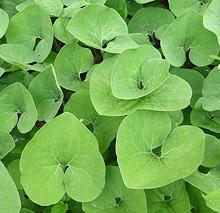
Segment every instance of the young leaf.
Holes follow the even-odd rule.
[[[0,159],[1,159],[7,155],[15,146],[15,144],[14,140],[10,134],[2,131],[0,129]]]
[[[64,109],[65,112],[70,112],[74,115],[80,120],[88,127],[98,140],[100,152],[104,153],[110,144],[111,142],[116,136],[118,128],[123,118],[124,117],[119,117],[103,116],[99,115],[95,110],[90,99],[89,92],[90,91],[84,90],[75,93],[71,96]]]
[[[160,53],[153,47],[148,45],[144,45],[136,49],[124,51],[123,53],[119,55],[112,74],[111,87],[113,95],[117,98],[127,100],[132,99],[136,99],[145,96],[153,91],[163,84],[169,76],[168,69],[169,71],[169,63],[166,61],[161,59]]]
[[[14,83],[0,91],[0,117],[2,121],[0,124],[0,129],[4,131],[9,132],[17,125],[18,130],[22,133],[26,133],[30,131],[33,127],[34,126],[37,119],[37,113],[35,105],[32,97],[28,90],[20,83]]]
[[[188,195],[185,186],[185,182],[181,180],[180,180],[160,188],[148,190],[146,190],[147,201],[148,205],[148,212],[152,213],[156,213],[160,212],[167,213],[175,212],[182,213],[190,213],[190,203]]]
[[[105,167],[104,162],[98,148],[98,144],[92,133],[74,116],[70,113],[64,113],[48,123],[41,128],[27,145],[22,153],[20,165],[21,174],[21,183],[26,193],[35,203],[42,205],[49,205],[54,204],[61,200],[65,192],[73,199],[80,202],[87,202],[95,199],[101,192],[104,186]]]
[[[116,147],[117,159],[122,177],[127,187],[137,189],[148,189],[163,186],[189,175],[199,166],[203,158],[205,134],[198,128],[191,126],[183,126],[175,128],[170,134],[171,126],[171,122],[167,113],[142,110],[140,110],[126,117],[122,122],[118,130]]]
[[[94,4],[95,5],[89,5],[81,10],[72,18],[67,27],[71,34],[86,45],[99,49],[103,48],[104,45],[109,41],[120,35],[124,35],[128,33],[127,26],[123,19],[121,17],[114,9],[106,7],[102,5],[98,5]]]
[[[45,121],[47,122],[51,120],[55,116],[59,109],[62,103],[63,99],[63,94],[61,89],[58,84],[53,66],[49,65],[45,70],[37,75],[31,82],[28,89],[30,92],[35,102],[38,114],[38,120],[41,121]]]
[[[67,89],[76,91],[77,90],[84,89],[88,87],[88,82],[86,81],[81,81],[80,74],[89,71],[89,70],[92,66],[94,62],[93,56],[90,50],[86,48],[84,48],[75,43],[74,44],[66,45],[60,50],[55,60],[55,64],[54,65],[57,76],[58,81],[60,85]]]
[[[53,30],[51,21],[49,16],[46,11],[42,8],[36,5],[33,5],[26,8],[22,11],[18,13],[10,19],[9,27],[6,33],[7,42],[13,44],[21,44],[27,46],[30,50],[34,50],[35,56],[35,60],[38,62],[42,62],[46,59],[50,52],[52,47],[53,39]]]
[[[6,213],[4,212],[11,213],[18,213],[20,212],[21,204],[18,192],[14,183],[7,170],[1,161],[0,162],[0,204],[1,202],[0,209],[0,213]]]
[[[211,64],[213,60],[211,59],[210,55],[218,55],[219,51],[219,47],[217,39],[214,33],[207,30],[203,25],[203,17],[197,13],[193,11],[189,10],[180,16],[176,19],[174,21],[163,35],[161,39],[161,47],[166,59],[168,60],[170,64],[177,67],[181,67],[185,63],[186,59],[186,53],[189,52],[189,58],[191,62],[197,66],[205,66]]]
[[[143,213],[147,212],[147,205],[144,190],[135,190],[127,188],[124,184],[119,171],[118,167],[114,166],[109,166],[107,167],[106,176],[106,184],[102,192],[99,196],[98,198],[91,202],[87,203],[83,203],[83,210],[87,213],[118,213],[127,212],[132,213],[143,212]]]

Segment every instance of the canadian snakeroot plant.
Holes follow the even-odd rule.
[[[216,213],[220,212],[220,22],[220,0],[215,0],[0,0],[0,213]]]

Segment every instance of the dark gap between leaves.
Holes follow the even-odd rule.
[[[115,200],[115,202],[117,206],[120,205],[120,204],[122,201],[121,197],[116,197]]]
[[[33,49],[35,51],[38,44],[40,43],[41,39],[37,37],[35,40],[35,43]]]
[[[151,150],[153,154],[157,157],[161,157],[161,148],[163,147],[160,146],[158,147],[157,147]]]
[[[169,204],[172,200],[172,196],[168,195],[164,195],[164,199],[163,197],[165,203]]]

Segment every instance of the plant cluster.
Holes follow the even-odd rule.
[[[0,0],[0,213],[166,213],[220,213],[220,133],[220,0],[24,0]]]

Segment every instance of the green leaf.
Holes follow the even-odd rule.
[[[186,11],[191,10],[195,11],[196,12],[203,12],[206,8],[209,2],[213,1],[211,0],[178,0],[168,0],[170,9],[176,16],[179,16],[186,12]]]
[[[21,205],[19,195],[15,185],[7,170],[4,166],[2,162],[0,160],[0,204],[1,202],[0,209],[0,213],[19,213],[20,211]]]
[[[198,99],[202,96],[202,92],[203,84],[205,79],[200,73],[195,70],[179,68],[177,68],[172,70],[171,69],[171,73],[176,75],[180,77],[186,81],[191,86],[192,90],[192,97],[190,101],[190,106],[194,107],[194,106]]]
[[[87,203],[83,203],[83,210],[87,213],[114,213],[131,212],[129,213],[143,212],[143,213],[147,212],[147,205],[144,190],[135,190],[127,188],[124,184],[119,171],[118,167],[113,166],[109,166],[107,167],[106,178],[106,184],[101,194],[98,198],[91,202]]]
[[[153,213],[157,213],[161,212],[166,213],[190,213],[190,204],[188,195],[185,186],[185,182],[181,180],[180,180],[160,188],[148,190],[146,190],[147,199],[148,207],[148,212]]]
[[[77,90],[84,89],[88,87],[88,82],[86,81],[81,81],[80,76],[80,74],[89,71],[89,70],[92,66],[94,62],[93,56],[90,50],[86,48],[84,48],[75,43],[74,44],[66,45],[60,50],[55,60],[55,64],[54,65],[57,76],[58,81],[61,86],[67,89],[75,91]]]
[[[26,133],[30,131],[33,127],[34,126],[37,119],[37,113],[35,105],[33,99],[31,95],[25,87],[20,83],[14,83],[0,91],[0,117],[2,121],[0,124],[0,129],[4,131],[9,132],[17,125],[18,130],[22,133]]]
[[[146,7],[148,8],[143,8],[139,10],[138,11],[132,18],[129,22],[128,25],[129,32],[135,33],[133,32],[139,32],[147,36],[153,36],[153,35],[158,29],[164,25],[168,25],[172,23],[174,19],[174,15],[170,11],[163,8],[155,7]]]
[[[66,44],[72,43],[76,41],[76,39],[71,35],[67,29],[66,30],[67,24],[68,24],[70,19],[68,18],[58,17],[60,18],[57,18],[53,25],[54,32],[54,36],[59,40]]]
[[[215,33],[218,39],[219,45],[220,43],[220,31],[219,27],[220,23],[220,16],[219,12],[220,8],[220,5],[218,0],[213,0],[206,10],[204,14],[203,21],[205,27],[209,30]]]
[[[8,12],[6,12],[0,8],[0,21],[1,19],[0,28],[0,37],[1,39],[4,35],[8,27],[9,21],[9,17],[7,13]]]
[[[189,10],[182,15],[178,17],[173,22],[168,29],[168,30],[163,33],[161,40],[161,47],[166,59],[168,60],[170,64],[177,67],[181,67],[185,63],[186,59],[186,54],[189,53],[189,58],[191,62],[197,66],[204,66],[208,65],[212,63],[213,59],[211,59],[210,55],[218,55],[219,51],[219,47],[217,39],[214,33],[207,30],[203,25],[203,17],[197,13],[193,11]]]
[[[153,47],[148,45],[144,45],[136,49],[124,51],[123,53],[119,55],[112,74],[111,87],[113,95],[117,98],[127,100],[131,99],[135,99],[143,97],[152,92],[163,84],[169,77],[169,63],[165,60],[161,59],[160,53]]]
[[[155,0],[134,0],[138,3],[143,4],[148,3],[153,1]]]
[[[115,9],[121,16],[124,20],[127,16],[127,12],[128,13],[127,9],[127,5],[125,0],[107,0],[105,4],[107,7]]]
[[[118,117],[102,116],[97,113],[94,108],[90,99],[89,92],[90,91],[84,90],[75,93],[71,96],[64,109],[65,112],[70,112],[74,115],[80,120],[88,127],[98,140],[100,152],[104,153],[110,144],[111,142],[116,136],[118,128],[123,118],[124,117]]]
[[[95,67],[92,73],[90,81],[90,94],[91,100],[97,112],[102,115],[113,116],[120,116],[129,114],[139,109],[146,109],[160,111],[175,111],[188,107],[192,93],[190,86],[183,80],[175,75],[171,75],[169,79],[160,87],[149,95],[142,98],[131,100],[125,100],[119,99],[113,96],[110,85],[112,72],[115,64],[117,60],[117,57],[113,57],[104,60],[103,62]]]
[[[220,111],[215,111],[209,112],[204,110],[202,107],[203,100],[201,99],[200,99],[196,102],[195,106],[192,111],[190,115],[190,119],[192,124],[195,126],[201,127],[207,129],[208,129],[214,132],[220,133]]]
[[[58,203],[53,206],[52,205],[51,212],[52,213],[66,213],[68,209],[68,205],[63,203],[64,202],[60,202]]]
[[[4,44],[0,45],[0,58],[9,63],[19,67],[24,70],[28,68],[28,64],[29,64],[35,61],[35,55],[34,51],[26,46],[18,44]]]
[[[189,176],[183,179],[192,185],[196,187],[205,193],[208,193],[220,188],[220,163],[219,165],[210,170],[207,174],[201,173],[203,172],[196,171]]]
[[[47,122],[51,120],[57,113],[62,103],[63,99],[63,94],[61,89],[58,84],[53,66],[49,65],[45,70],[37,75],[31,82],[28,88],[35,102],[38,114],[38,120],[42,122],[42,120]]]
[[[207,77],[204,81],[203,87],[202,91],[203,97],[201,100],[202,104],[202,107],[207,111],[215,111],[220,110],[220,104],[219,100],[220,94],[220,90],[218,85],[220,85],[220,70],[216,67],[210,72],[209,73]]]
[[[207,206],[217,212],[219,212],[220,210],[220,189],[218,189],[216,190],[211,192],[204,196],[202,197],[204,198],[207,205]]]
[[[183,114],[181,110],[177,111],[174,111],[168,112],[171,122],[172,126],[172,130],[173,129],[179,126],[183,121]]]
[[[199,166],[203,158],[205,134],[198,128],[191,126],[183,126],[175,128],[170,134],[171,126],[171,122],[167,113],[163,112],[157,112],[142,110],[140,110],[126,117],[122,122],[118,130],[116,147],[117,159],[123,180],[128,188],[143,189],[155,188],[158,187],[163,186],[189,175]]]
[[[220,142],[216,137],[207,134],[206,136],[205,145],[205,150],[203,160],[201,165],[205,166],[206,167],[215,167],[220,161]]]
[[[0,130],[0,159],[1,159],[7,155],[15,146],[15,143],[12,137],[9,133],[4,132]]]
[[[6,33],[7,42],[13,44],[20,44],[24,45],[31,50],[34,50],[35,56],[35,60],[38,62],[42,62],[46,59],[50,52],[52,47],[53,39],[53,30],[51,21],[49,16],[46,11],[42,8],[36,5],[33,5],[26,8],[22,11],[18,13],[10,19],[9,27]]]
[[[15,184],[17,188],[18,189],[23,190],[23,188],[20,182],[21,173],[19,167],[20,163],[20,159],[15,159],[17,160],[13,160],[7,167],[7,169]]]
[[[71,34],[86,45],[99,49],[102,49],[105,44],[109,41],[120,35],[125,35],[128,33],[127,26],[123,19],[120,16],[114,9],[106,7],[102,5],[98,5],[94,4],[95,5],[89,5],[82,9],[72,18],[67,27]]]
[[[80,202],[87,202],[95,199],[101,192],[104,186],[104,179],[105,171],[104,162],[98,148],[98,144],[92,133],[74,116],[70,113],[64,113],[48,123],[41,128],[27,145],[22,153],[20,165],[21,174],[21,183],[28,196],[36,203],[42,205],[49,205],[54,204],[61,200],[65,192],[73,199]]]
[[[43,8],[52,16],[60,16],[63,11],[63,5],[62,0],[34,0],[35,3]]]

